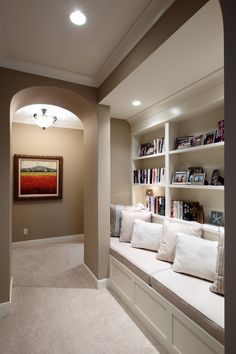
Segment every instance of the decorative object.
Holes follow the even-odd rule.
[[[176,148],[177,150],[191,147],[191,139],[195,137],[191,136],[185,136],[183,137],[177,137],[176,140]]]
[[[198,135],[200,136],[193,136],[195,137],[191,138],[190,143],[191,143],[191,147],[199,146],[203,144],[203,135]]]
[[[20,155],[14,155],[14,199],[18,201],[21,200],[30,200],[53,199],[62,199],[62,182],[63,162],[63,158],[58,156],[42,156]]]
[[[42,108],[42,115],[40,116],[36,113],[33,114],[33,118],[37,125],[45,130],[45,128],[51,127],[57,120],[57,117],[55,116],[50,116],[46,115],[47,110],[46,108]]]
[[[213,171],[211,179],[211,185],[213,185],[217,186],[218,184],[219,177],[220,173],[220,170],[218,169],[217,169],[213,170]]]
[[[186,171],[182,171],[184,172],[176,172],[174,173],[172,183],[175,184],[186,184],[188,181],[188,172]]]
[[[218,226],[222,226],[223,222],[223,212],[221,211],[211,211],[211,217],[210,224]]]
[[[205,181],[205,173],[194,173],[193,176],[192,181],[191,183],[195,185],[204,185]]]
[[[215,142],[215,139],[216,131],[211,131],[213,132],[210,132],[205,135],[204,144],[204,145],[209,144],[211,144]]]

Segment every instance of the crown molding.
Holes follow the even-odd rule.
[[[93,87],[97,87],[97,82],[93,77],[73,72],[65,70],[63,70],[48,66],[34,63],[26,61],[7,57],[2,53],[0,55],[0,66],[6,68],[20,71],[28,73],[47,77],[51,78],[70,82],[74,83],[88,86]]]
[[[127,55],[144,36],[150,29],[160,18],[174,2],[176,0],[151,0],[146,7],[142,13],[130,29],[121,40],[108,58],[103,65],[98,71],[95,75],[96,82],[100,85],[111,73],[116,67]]]

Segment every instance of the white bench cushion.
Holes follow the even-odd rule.
[[[158,272],[152,275],[151,280],[151,286],[159,293],[199,325],[220,342],[224,343],[224,297],[213,293],[209,290],[211,283],[207,281],[187,275],[177,273],[170,269],[162,272]]]
[[[144,281],[149,284],[151,283],[151,275],[157,272],[172,268],[170,267],[172,266],[168,263],[160,261],[156,259],[156,252],[141,249],[133,248],[130,243],[120,242],[118,238],[110,237],[110,252],[112,256],[113,256]]]

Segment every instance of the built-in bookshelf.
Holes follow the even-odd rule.
[[[146,206],[152,202],[153,197],[164,197],[165,203],[165,215],[171,217],[173,210],[174,201],[178,201],[181,203],[174,205],[181,205],[186,202],[197,203],[201,206],[204,216],[204,223],[209,224],[212,211],[224,212],[224,142],[222,136],[216,138],[216,134],[212,140],[211,133],[217,131],[219,135],[219,122],[224,120],[224,115],[223,98],[216,103],[212,104],[205,104],[189,114],[179,115],[174,119],[170,119],[133,134],[133,179],[132,184],[134,204],[141,203]],[[150,171],[155,169],[165,171],[165,177],[158,183],[147,183],[137,183],[141,181],[134,177],[136,171]],[[152,145],[155,139],[162,139],[163,143],[163,151],[156,153],[155,151],[147,156],[140,156],[140,146]],[[202,144],[195,146],[190,145],[186,147],[185,140],[180,149],[176,142],[179,137],[190,137],[194,137],[194,145],[199,137],[202,137]],[[201,167],[202,170],[199,176],[194,171],[194,180],[190,181],[191,171]],[[178,176],[178,172],[183,172],[184,183],[175,181],[174,177]],[[218,170],[219,180],[214,186],[215,181],[212,177]],[[203,174],[203,182],[200,181]],[[197,181],[198,176],[200,182]],[[178,215],[182,215],[180,211]]]

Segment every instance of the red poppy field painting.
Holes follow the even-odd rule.
[[[15,186],[15,191],[14,195],[16,200],[33,199],[57,199],[62,197],[62,188],[61,184],[62,174],[62,157],[39,157],[35,156],[15,155],[14,158]]]

